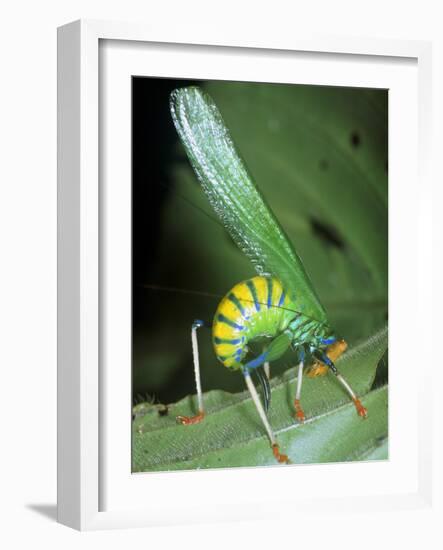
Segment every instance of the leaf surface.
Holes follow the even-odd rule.
[[[296,386],[295,367],[272,380],[272,397],[269,419],[283,451],[287,453],[293,463],[314,463],[356,460],[379,460],[387,457],[387,406],[388,392],[386,386],[370,391],[376,372],[377,366],[387,347],[387,329],[383,328],[359,346],[346,353],[336,365],[360,396],[369,413],[367,420],[359,418],[348,396],[332,374],[316,379],[304,378],[302,400],[307,420],[302,426],[293,419],[293,400]],[[138,414],[133,423],[133,471],[161,471],[240,466],[255,466],[275,464],[267,438],[254,406],[247,392],[232,394],[218,390],[205,393],[206,418],[199,424],[191,426],[176,425],[175,416],[195,414],[196,408],[195,396],[190,396],[168,407],[168,415],[160,414],[158,405],[138,406]]]

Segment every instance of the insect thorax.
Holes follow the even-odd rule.
[[[311,350],[324,348],[333,341],[335,341],[335,337],[330,328],[326,323],[320,322],[300,313],[293,319],[292,319],[288,325],[288,329],[291,333],[292,337],[292,346],[295,350],[298,347],[303,346]]]

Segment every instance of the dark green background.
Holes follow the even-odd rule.
[[[387,318],[388,188],[388,91],[382,90],[224,82],[200,82],[216,102],[248,167],[301,257],[337,331],[353,345],[384,324]],[[190,167],[173,126],[169,111],[169,91],[190,82],[165,79],[133,78],[133,393],[135,402],[148,399],[168,403],[195,392],[190,341],[191,323],[197,318],[211,321],[219,300],[189,293],[146,288],[145,284],[207,292],[222,296],[237,282],[254,275],[252,267],[216,220]],[[223,368],[213,354],[209,330],[200,332],[203,391],[216,388],[231,391],[243,389],[242,377]],[[294,364],[289,353],[273,369],[274,374]]]

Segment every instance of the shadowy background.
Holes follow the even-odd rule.
[[[337,331],[352,345],[382,325],[387,318],[388,196],[388,92],[384,90],[225,82],[196,82],[133,77],[133,403],[147,400],[168,403],[195,392],[190,335],[191,324],[195,318],[211,321],[219,300],[234,284],[255,274],[250,263],[237,248],[213,214],[190,166],[175,131],[169,111],[169,94],[174,88],[194,84],[204,87],[214,98],[250,171],[302,259]],[[243,390],[242,377],[225,369],[216,359],[212,349],[210,332],[202,329],[200,334],[203,391],[215,388],[231,391]],[[289,353],[271,370],[275,375],[293,364]],[[379,369],[377,384],[387,380],[387,364],[384,360],[384,368]],[[188,291],[213,293],[216,297],[203,296]]]

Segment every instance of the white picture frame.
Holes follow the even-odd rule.
[[[145,53],[152,47],[148,60],[152,76],[180,75],[180,64],[163,69],[162,47],[172,48],[176,56],[192,54],[196,57],[193,75],[188,66],[186,76],[215,75],[227,62],[211,63],[214,55],[229,56],[233,68],[242,56],[267,55],[278,60],[282,72],[292,55],[299,54],[306,66],[320,59],[326,71],[321,77],[307,76],[311,83],[345,85],[326,68],[331,62],[354,68],[362,85],[370,86],[385,63],[386,78],[401,65],[415,67],[404,81],[410,88],[409,101],[414,101],[419,123],[411,121],[412,135],[395,141],[390,134],[390,177],[404,180],[406,188],[419,189],[418,202],[406,192],[401,205],[390,195],[396,226],[390,225],[390,240],[395,243],[401,238],[396,227],[405,227],[411,210],[415,209],[409,254],[417,259],[416,268],[404,276],[403,285],[408,285],[412,310],[418,314],[432,316],[432,312],[426,311],[430,289],[428,271],[418,266],[429,265],[432,256],[429,219],[431,185],[429,177],[431,46],[425,42],[374,40],[345,37],[299,36],[290,40],[243,39],[225,40],[221,37],[187,36],[185,31],[175,31],[169,36],[142,25],[96,21],[78,21],[59,28],[58,36],[58,186],[58,214],[59,224],[58,257],[59,300],[58,309],[58,522],[82,530],[269,517],[291,515],[295,507],[314,508],[318,515],[333,507],[339,514],[358,507],[364,511],[430,508],[432,504],[431,436],[429,424],[418,423],[418,410],[426,407],[431,371],[421,374],[419,382],[412,377],[414,365],[406,347],[397,346],[402,320],[401,308],[396,313],[395,289],[390,285],[390,301],[393,312],[390,319],[390,339],[398,353],[389,359],[404,364],[405,377],[398,394],[390,395],[393,411],[409,399],[411,424],[417,427],[417,436],[410,445],[406,467],[392,459],[390,469],[376,464],[368,478],[392,480],[381,495],[379,487],[356,490],[363,471],[348,464],[344,483],[342,465],[330,465],[304,470],[303,477],[293,478],[299,494],[285,494],[277,489],[285,486],[297,470],[276,468],[264,480],[258,469],[135,476],[128,471],[127,438],[119,451],[115,444],[125,437],[126,419],[120,417],[127,401],[128,370],[125,382],[108,376],[104,382],[102,359],[101,339],[110,282],[102,283],[111,262],[128,265],[128,233],[124,235],[112,258],[103,257],[106,239],[112,239],[112,225],[100,224],[100,213],[105,208],[110,214],[127,203],[128,195],[104,197],[100,173],[102,138],[99,115],[103,107],[99,90],[102,65],[112,63],[114,68],[103,78],[114,78],[117,92],[120,77],[131,73],[131,62],[146,65]],[[227,508],[229,494],[223,492],[228,480],[230,485],[243,482],[251,489],[248,498],[236,495],[236,502]],[[195,498],[186,509],[173,505],[171,498],[193,486]],[[397,280],[406,258],[394,249],[397,268],[391,264],[391,277]],[[152,495],[162,487],[166,498],[143,502],[148,487]],[[118,309],[127,321],[127,291]],[[116,168],[123,180],[129,176],[127,163]],[[432,362],[432,349],[422,349],[422,360]],[[105,41],[116,46],[105,54],[100,49]],[[127,344],[129,327],[121,325],[122,338]],[[128,159],[128,142],[121,142],[119,146]],[[406,151],[404,166],[395,162]],[[266,507],[266,503],[285,503],[284,507],[274,506]],[[127,272],[122,271],[120,282],[127,279]],[[218,498],[208,503],[212,491]],[[116,411],[111,419],[110,402]],[[129,209],[122,215],[128,223]],[[419,335],[423,327],[412,327]],[[252,71],[245,79],[254,79]],[[259,482],[261,490],[253,491]],[[390,423],[394,436],[396,427]]]

